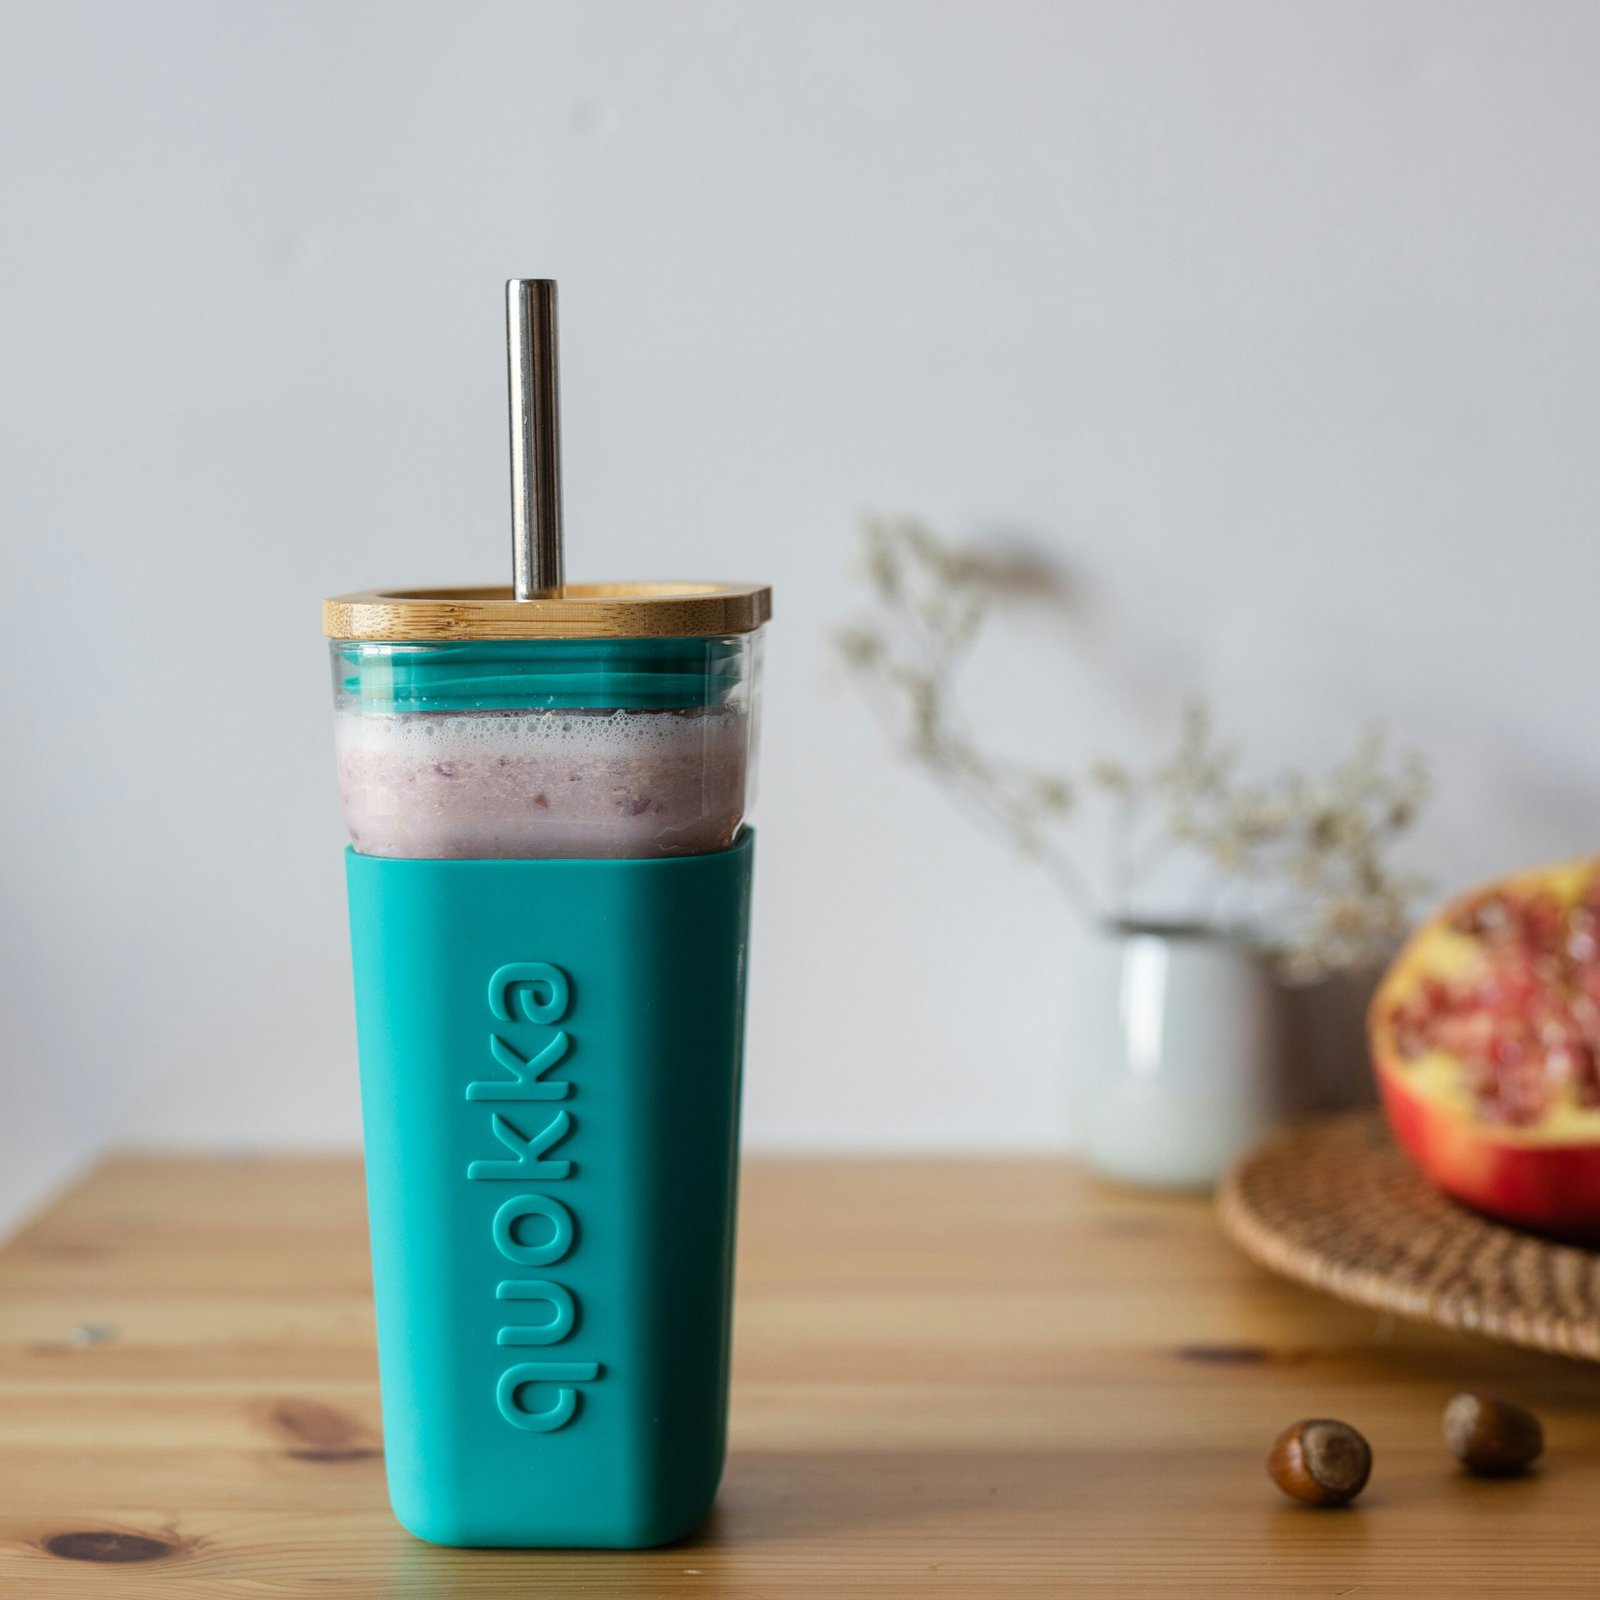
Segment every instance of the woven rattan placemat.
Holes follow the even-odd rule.
[[[1455,1204],[1428,1185],[1391,1141],[1378,1112],[1364,1112],[1313,1122],[1270,1140],[1243,1158],[1223,1182],[1216,1197],[1223,1227],[1235,1243],[1269,1269],[1352,1302],[1526,1347],[1600,1361],[1600,1253],[1543,1240],[1495,1223]]]

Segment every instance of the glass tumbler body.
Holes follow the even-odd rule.
[[[386,1464],[398,1518],[420,1538],[453,1545],[643,1546],[682,1536],[706,1514],[725,1456],[740,1081],[753,836],[746,824],[756,737],[759,637],[754,631],[703,637],[333,640],[339,792],[352,846],[347,859]]]
[[[368,856],[430,859],[610,859],[699,854],[731,846],[748,811],[758,705],[759,633],[702,639],[541,639],[452,643],[332,642],[341,809],[354,847]]]

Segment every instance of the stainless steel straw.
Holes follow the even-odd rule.
[[[515,599],[530,600],[560,595],[563,583],[563,551],[559,419],[556,284],[555,280],[508,280],[506,292]]]

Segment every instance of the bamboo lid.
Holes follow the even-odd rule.
[[[569,638],[637,638],[714,637],[748,633],[762,626],[771,616],[771,589],[765,585],[650,582],[567,584],[555,596],[518,600],[509,586],[359,591],[323,601],[323,634],[337,640],[403,642]]]

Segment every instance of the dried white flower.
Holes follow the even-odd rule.
[[[1170,845],[1207,864],[1219,890],[1231,882],[1256,893],[1255,922],[1277,943],[1283,972],[1299,981],[1374,963],[1398,940],[1425,885],[1394,873],[1387,860],[1395,840],[1412,826],[1429,793],[1427,769],[1414,753],[1395,760],[1380,729],[1365,729],[1353,750],[1321,779],[1290,769],[1266,781],[1240,779],[1241,750],[1217,738],[1210,709],[1199,700],[1184,708],[1177,745],[1170,755],[1146,768],[1102,758],[1087,763],[1084,781],[1116,809],[1114,837],[1125,852],[1143,840],[1142,860]],[[1124,900],[1106,909],[1091,890],[1089,876],[1055,836],[1053,829],[1074,812],[1077,787],[1068,777],[991,756],[965,731],[955,708],[953,680],[987,618],[996,587],[984,583],[992,564],[943,542],[921,521],[878,518],[865,525],[864,564],[879,614],[836,635],[842,663],[882,692],[905,750],[1025,855],[1042,863],[1085,915],[1131,915],[1140,889],[1138,861],[1119,858],[1111,871]]]

